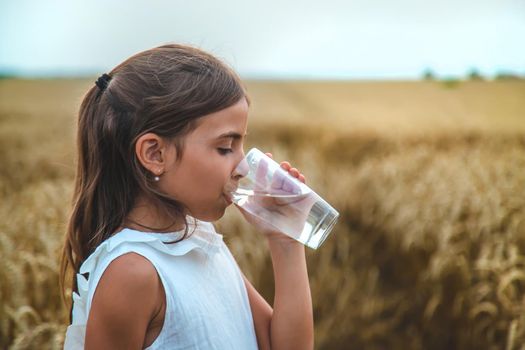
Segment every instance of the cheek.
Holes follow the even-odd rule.
[[[231,176],[231,170],[227,161],[218,159],[213,161],[197,164],[189,168],[187,172],[184,175],[184,180],[180,183],[189,185],[182,185],[181,190],[185,192],[185,195],[193,194],[193,198],[196,200],[201,199],[201,200],[208,199],[213,200],[220,196],[225,186],[228,182]]]
[[[211,163],[205,167],[204,173],[205,173],[204,177],[208,180],[211,186],[219,187],[221,189],[228,183],[231,176],[231,170],[229,164],[227,160],[218,161]]]

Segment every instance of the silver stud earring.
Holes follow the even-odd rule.
[[[158,182],[160,179],[160,177],[159,176],[155,176],[154,179],[154,181]]]

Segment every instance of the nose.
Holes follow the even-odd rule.
[[[242,158],[238,164],[236,166],[232,174],[232,178],[236,180],[239,180],[240,178],[244,177],[248,174],[249,170],[249,165],[248,163],[244,157],[244,151],[242,154]]]

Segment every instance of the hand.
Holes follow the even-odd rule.
[[[244,204],[244,208],[235,204],[248,222],[256,227],[267,236],[268,239],[282,241],[297,242],[280,232],[278,228],[272,225],[272,223],[285,223],[286,231],[298,238],[302,231],[311,208],[316,200],[312,192],[302,193],[301,187],[297,183],[278,173],[273,176],[271,183],[269,187],[265,176],[268,164],[263,161],[261,161],[256,172],[256,182],[258,186],[255,188],[255,192],[270,193],[280,195],[282,197],[264,196],[257,196],[249,197],[248,202]],[[288,172],[291,176],[299,180],[300,182],[305,183],[306,179],[304,175],[300,173],[298,169],[292,167],[289,162],[285,161],[280,163],[281,168]],[[266,153],[266,155],[273,159],[272,153]]]

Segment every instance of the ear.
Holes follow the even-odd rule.
[[[138,138],[135,147],[136,156],[141,164],[152,173],[155,175],[161,175],[165,170],[168,160],[168,155],[170,152],[174,152],[174,147],[166,142],[163,138],[153,133],[146,133]]]

